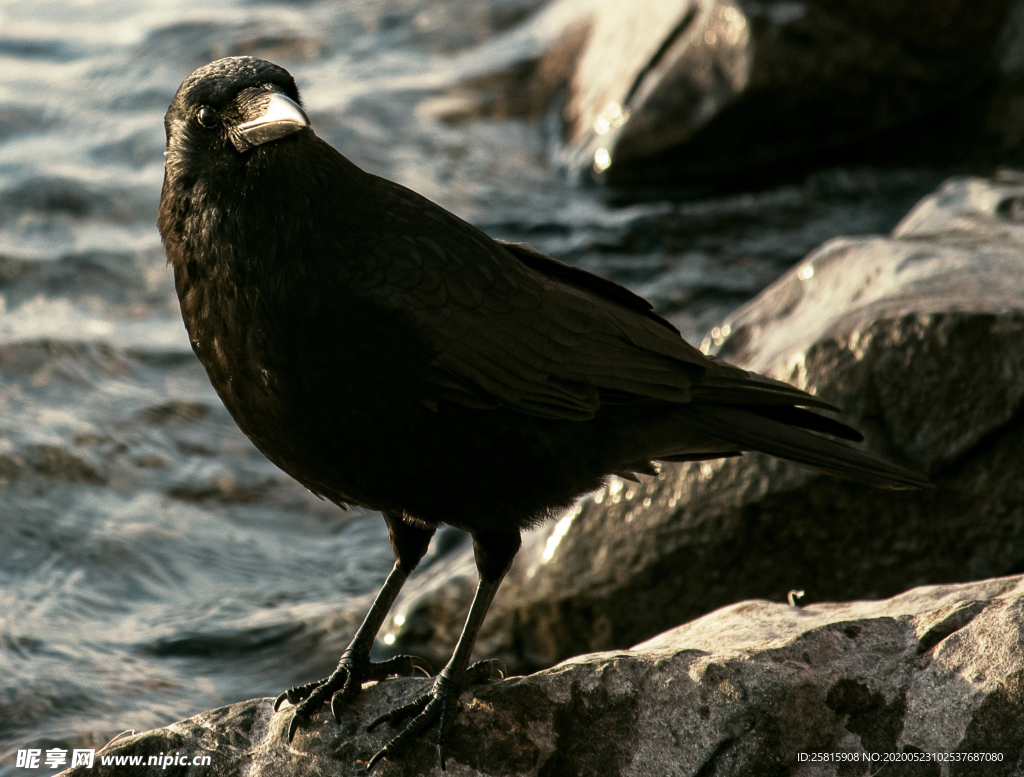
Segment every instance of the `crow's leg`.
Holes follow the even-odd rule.
[[[284,700],[297,705],[289,726],[288,737],[290,742],[299,725],[310,717],[330,696],[332,713],[337,721],[345,704],[352,700],[361,690],[362,683],[395,675],[410,675],[418,668],[430,673],[424,661],[412,656],[398,656],[381,663],[371,663],[369,656],[374,641],[405,581],[424,555],[435,528],[423,528],[406,523],[400,515],[384,513],[395,558],[395,564],[354,638],[343,654],[335,671],[323,680],[292,688],[279,696],[275,703],[275,712]]]
[[[482,661],[470,666],[469,662],[476,639],[490,604],[520,545],[519,531],[505,532],[490,531],[474,533],[474,550],[479,576],[478,586],[463,631],[449,662],[437,677],[430,691],[411,702],[380,717],[370,725],[370,730],[382,723],[397,724],[408,718],[413,718],[399,734],[386,744],[368,763],[367,770],[371,769],[380,759],[397,754],[434,723],[438,723],[437,748],[441,769],[445,771],[445,750],[446,738],[457,713],[459,695],[467,685],[489,678],[494,672],[495,662]]]

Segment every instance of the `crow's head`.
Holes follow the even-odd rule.
[[[266,61],[250,57],[231,57],[218,60],[195,70],[180,86],[165,116],[168,173],[193,174],[200,169],[210,170],[225,164],[237,163],[254,149],[309,129],[309,120],[301,106],[301,101],[294,80],[286,70]]]

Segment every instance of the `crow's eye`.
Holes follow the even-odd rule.
[[[204,106],[199,111],[197,117],[199,124],[205,128],[210,129],[216,127],[219,122],[219,117],[217,111],[208,106]]]

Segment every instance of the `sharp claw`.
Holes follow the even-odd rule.
[[[441,770],[445,772],[445,758],[444,751],[448,733],[454,722],[454,713],[458,704],[456,696],[454,700],[449,697],[441,706],[440,718],[438,724],[438,728],[437,747]]]
[[[361,683],[355,680],[354,676],[350,674],[341,690],[337,691],[332,695],[330,707],[332,715],[336,723],[340,724],[341,720],[341,715],[345,704],[353,698],[361,689]]]
[[[278,711],[283,701],[287,700],[290,704],[294,705],[306,698],[317,688],[320,683],[310,683],[305,685],[290,688],[276,698],[274,705],[274,712]]]
[[[372,770],[376,763],[377,763],[385,757],[387,753],[387,747],[385,747],[375,754],[370,760],[367,765],[366,770],[368,773]]]
[[[297,712],[293,716],[289,724],[288,735],[288,742],[291,743],[298,728],[302,721],[302,716]]]
[[[466,683],[471,684],[495,678],[500,679],[504,679],[507,672],[507,668],[504,663],[496,659],[482,660],[470,666],[466,671]]]
[[[412,656],[410,662],[412,670],[419,670],[427,677],[431,677],[433,674],[430,664],[423,659],[415,656]]]
[[[366,679],[382,680],[390,676],[411,676],[417,670],[424,672],[427,677],[431,676],[429,664],[424,660],[416,656],[400,655],[383,662],[372,665],[371,670]]]

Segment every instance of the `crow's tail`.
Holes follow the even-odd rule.
[[[909,489],[926,487],[931,484],[924,475],[853,448],[848,445],[739,406],[695,403],[677,408],[678,412],[693,431],[733,444],[737,450],[762,452],[812,468],[875,486],[894,489]]]

